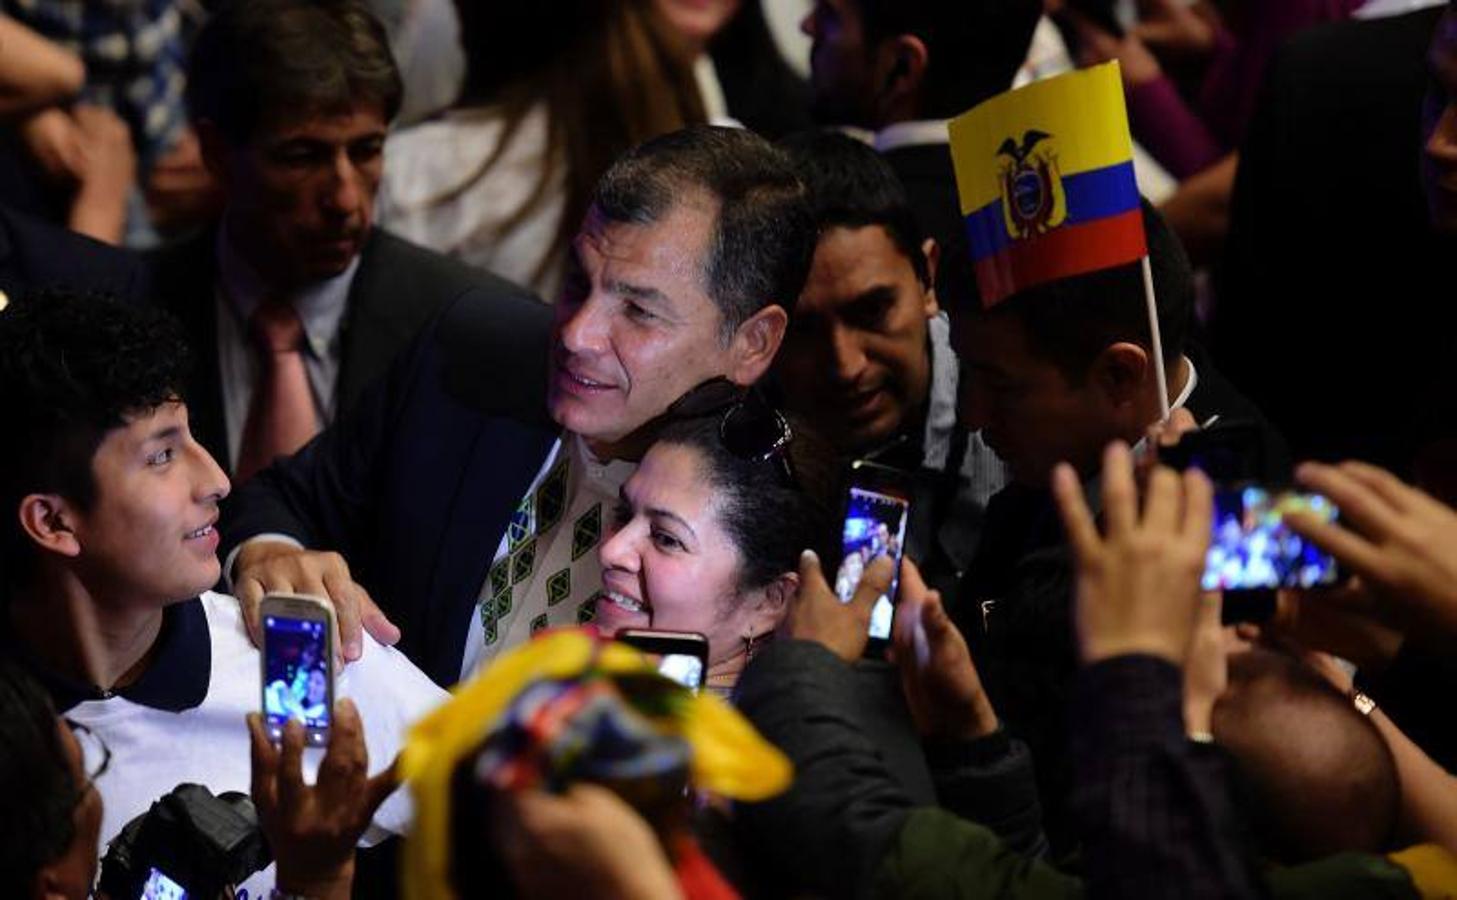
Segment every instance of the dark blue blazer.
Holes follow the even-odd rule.
[[[147,283],[140,261],[129,253],[0,205],[0,290],[8,294],[18,294],[29,290],[53,287],[108,294],[125,300],[140,301],[145,297]]]
[[[357,404],[298,453],[261,472],[225,503],[222,530],[224,555],[246,538],[271,531],[292,535],[311,548],[333,550],[345,556],[352,573],[404,633],[399,647],[437,683],[448,686],[458,680],[469,621],[490,563],[511,514],[538,471],[559,431],[545,412],[545,372],[552,311],[523,290],[498,284],[472,290],[453,301],[393,364],[383,380],[367,389]]]

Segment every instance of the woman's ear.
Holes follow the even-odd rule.
[[[784,618],[797,593],[799,585],[799,577],[797,572],[784,572],[762,589],[760,599],[752,611],[749,624],[751,632],[755,636],[772,632],[777,628]]]

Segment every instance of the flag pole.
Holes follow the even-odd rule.
[[[1163,349],[1150,261],[1150,257],[1146,253],[1141,260],[1141,266],[1148,317],[1149,321],[1155,372],[1160,409],[1161,421],[1167,421],[1171,413],[1164,359]]]

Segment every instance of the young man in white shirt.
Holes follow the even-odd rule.
[[[178,394],[189,356],[176,324],[157,312],[107,300],[57,292],[21,298],[0,313],[0,413],[12,435],[0,451],[0,487],[7,510],[3,556],[5,615],[0,651],[28,669],[49,691],[59,711],[99,735],[111,750],[111,766],[94,781],[106,805],[100,832],[102,844],[180,782],[198,782],[214,792],[249,789],[250,745],[244,714],[259,709],[262,670],[234,599],[207,590],[218,580],[217,505],[230,489],[226,475],[189,432],[186,405]],[[445,695],[398,653],[374,646],[368,660],[337,679],[337,694],[358,699],[372,771],[383,770],[396,755],[408,726]],[[406,796],[397,793],[377,811],[365,844],[403,831],[410,814]],[[273,881],[270,868],[241,886],[249,897],[265,896]],[[318,768],[317,754],[305,758],[305,772]]]

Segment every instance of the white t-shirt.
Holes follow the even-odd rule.
[[[96,783],[105,805],[101,831],[101,853],[122,827],[182,782],[202,784],[214,793],[249,790],[251,769],[249,736],[244,715],[260,709],[261,679],[259,652],[248,640],[238,603],[233,597],[207,592],[197,601],[206,615],[211,655],[206,694],[198,705],[179,711],[161,709],[114,695],[106,699],[86,700],[65,711],[65,716],[93,730],[112,751],[111,763]],[[359,709],[364,727],[371,775],[385,768],[401,748],[407,728],[448,696],[398,651],[376,644],[366,633],[364,656],[336,675],[335,697],[352,697]],[[413,814],[407,791],[401,788],[381,806],[360,844],[366,847],[405,830]],[[273,884],[273,866],[250,877],[237,894],[238,900],[266,899]],[[312,782],[324,750],[307,748],[304,755],[305,780]]]

